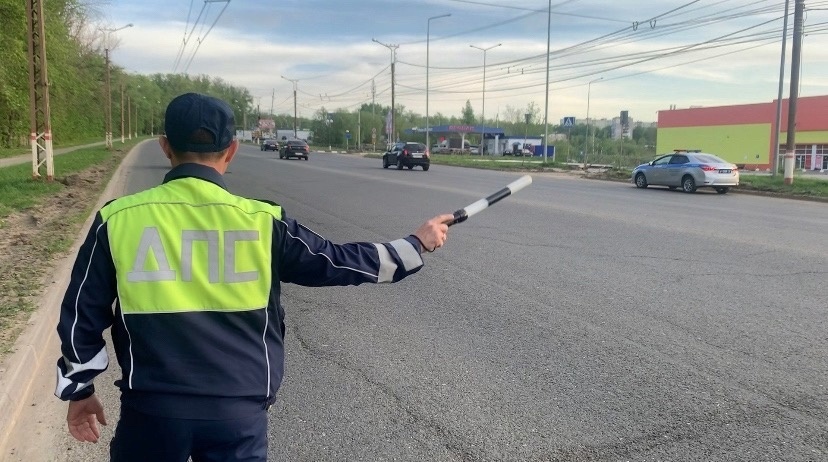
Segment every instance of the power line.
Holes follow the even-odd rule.
[[[185,73],[188,71],[189,67],[197,53],[200,47],[203,42],[207,37],[212,30],[215,25],[221,17],[229,5],[230,0],[205,0],[205,5],[208,4],[221,2],[226,3],[220,12],[204,35],[196,39],[198,43],[189,60],[183,72]],[[204,27],[204,23],[202,23],[202,32]]]

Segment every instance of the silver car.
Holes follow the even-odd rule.
[[[684,192],[691,193],[695,192],[697,188],[710,187],[720,194],[726,194],[731,186],[739,186],[739,172],[737,166],[712,154],[695,151],[685,151],[681,150],[670,154],[664,155],[648,163],[640,165],[633,170],[631,180],[639,188],[646,188],[651,185],[668,186],[671,190],[680,187]]]

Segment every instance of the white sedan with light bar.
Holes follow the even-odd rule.
[[[648,163],[640,165],[633,170],[631,180],[639,188],[646,188],[652,185],[666,186],[671,189],[680,188],[685,192],[693,194],[698,188],[707,187],[713,188],[719,194],[726,194],[731,186],[739,186],[739,174],[738,167],[734,164],[724,160],[715,155],[692,150],[677,150],[670,154],[664,155]]]

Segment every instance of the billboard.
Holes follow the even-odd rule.
[[[275,121],[272,119],[259,119],[258,122],[258,129],[264,132],[272,132],[275,128]]]

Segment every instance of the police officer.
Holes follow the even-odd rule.
[[[280,303],[281,283],[317,286],[396,282],[418,271],[424,265],[420,254],[443,246],[452,214],[439,215],[424,223],[410,236],[390,242],[333,244],[289,217],[274,203],[240,197],[228,192],[222,176],[237,151],[233,112],[225,101],[192,92],[174,99],[166,108],[165,135],[158,140],[172,167],[160,186],[109,202],[99,211],[78,254],[62,304],[58,331],[62,344],[58,367],[56,396],[69,402],[67,422],[71,435],[80,441],[97,442],[100,436],[98,425],[107,422],[92,380],[109,366],[103,332],[110,327],[116,356],[123,374],[116,384],[121,389],[121,415],[109,450],[113,461],[184,461],[188,460],[258,461],[267,459],[267,413],[283,378],[285,315]]]

